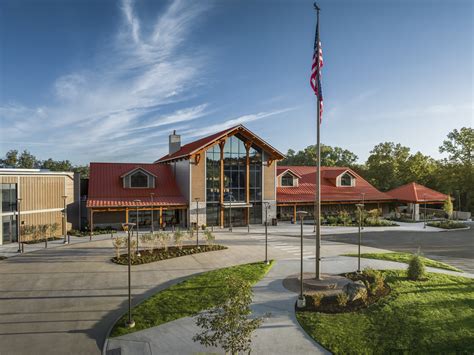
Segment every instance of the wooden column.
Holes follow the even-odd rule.
[[[126,217],[125,215],[125,223],[127,223],[128,225],[129,221],[129,210],[127,207],[125,210]]]
[[[296,213],[297,209],[296,206],[297,208],[296,204],[294,204],[293,209],[293,221],[295,225],[297,222],[296,217]]]
[[[163,209],[161,206],[159,212],[159,217],[160,229],[162,228],[163,222]]]
[[[250,162],[249,151],[251,147],[252,143],[251,141],[247,141],[246,143],[245,141],[246,155],[246,203],[250,205]],[[246,219],[247,224],[250,224],[250,207],[247,207],[246,212],[247,210]]]
[[[224,225],[224,209],[223,205],[224,201],[224,152],[225,140],[219,142],[220,152],[220,207],[221,205],[220,212],[220,225],[223,229]]]

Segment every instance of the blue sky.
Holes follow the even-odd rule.
[[[2,0],[0,4],[0,155],[10,149],[29,150],[40,158],[68,159],[78,164],[94,161],[153,161],[167,152],[167,135],[175,128],[186,142],[241,122],[285,153],[288,148],[299,150],[315,141],[315,98],[309,86],[315,19],[311,1],[230,0],[224,1],[64,0]],[[375,144],[385,141],[398,142],[439,159],[438,147],[450,130],[474,124],[473,2],[469,0],[439,1],[435,0],[359,0],[321,0],[321,38],[324,56],[323,81],[325,111],[322,128],[322,143],[343,147],[355,152],[363,162]]]

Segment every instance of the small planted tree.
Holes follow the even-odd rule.
[[[145,250],[151,250],[153,247],[153,235],[150,233],[145,233],[140,236],[140,240],[142,244],[143,245],[145,246]]]
[[[178,249],[181,250],[183,245],[183,242],[185,235],[183,232],[178,229],[174,232],[174,236],[173,234],[175,244]]]
[[[206,239],[207,244],[211,246],[213,245],[215,241],[215,237],[213,233],[209,230],[205,230],[204,233],[204,235]]]
[[[445,201],[443,207],[444,212],[448,215],[448,219],[451,219],[453,214],[453,204],[450,196],[448,194],[448,198]]]
[[[251,347],[251,338],[253,331],[257,329],[263,322],[263,318],[248,318],[251,313],[250,305],[252,301],[252,291],[249,283],[237,277],[228,277],[226,280],[226,286],[228,290],[229,298],[210,310],[202,313],[197,316],[196,324],[204,330],[193,337],[193,341],[198,342],[207,347],[212,346],[216,347],[220,346],[227,352],[231,354],[237,354],[240,352],[245,352],[250,353]]]
[[[171,237],[172,236],[168,233],[164,232],[160,232],[158,235],[158,237],[160,245],[165,251],[166,252],[168,251],[168,247]]]
[[[50,235],[54,238],[56,235],[57,230],[58,232],[59,227],[59,223],[54,223],[49,225]]]
[[[408,278],[415,281],[423,279],[425,277],[426,273],[425,267],[423,262],[419,254],[415,254],[411,259],[408,266],[407,273]]]
[[[120,254],[121,248],[125,246],[127,242],[127,238],[125,237],[116,237],[112,239],[112,242],[115,249],[116,255],[116,257],[117,261],[120,257]]]

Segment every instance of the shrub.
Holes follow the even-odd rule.
[[[208,245],[213,245],[215,240],[215,237],[213,233],[209,230],[205,230],[204,233],[205,238]]]
[[[320,292],[316,292],[314,293],[306,294],[305,297],[309,305],[315,307],[315,308],[319,307],[324,297],[324,294]]]
[[[333,225],[337,224],[338,218],[335,216],[327,216],[326,219],[328,225]]]
[[[337,295],[336,299],[339,306],[344,307],[347,305],[349,299],[348,295],[344,292],[342,292]]]
[[[352,223],[352,219],[350,215],[347,211],[343,210],[344,211],[340,211],[338,215],[338,223],[342,224],[345,226],[349,225]]]
[[[366,276],[367,281],[364,282],[367,288],[371,294],[375,295],[379,292],[384,289],[385,285],[384,283],[385,279],[385,276],[379,271],[368,267],[363,270],[363,275]]]
[[[175,245],[179,248],[177,249],[181,250],[183,245],[183,240],[185,236],[183,232],[178,229],[174,232],[174,236],[173,234]]]
[[[408,278],[415,281],[424,278],[426,273],[424,264],[422,260],[418,254],[415,254],[411,259],[408,266],[407,272]]]
[[[465,228],[466,226],[467,225],[461,222],[457,222],[449,220],[445,220],[447,221],[438,221],[427,223],[428,226],[430,226],[438,228],[448,229]]]
[[[168,245],[171,238],[171,236],[169,233],[163,232],[159,232],[157,235],[157,239],[162,248],[166,251],[168,250]]]
[[[359,295],[362,302],[366,305],[368,304],[368,294],[367,289],[360,289],[359,291]]]

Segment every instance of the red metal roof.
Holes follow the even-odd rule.
[[[118,163],[90,163],[90,172],[87,207],[142,206],[148,206],[152,204],[150,193],[154,193],[153,200],[153,206],[187,205],[187,201],[182,195],[177,185],[172,173],[172,167],[168,165],[148,164]],[[124,188],[121,176],[137,168],[141,168],[156,176],[155,181],[155,188]],[[132,201],[141,200],[139,203]]]
[[[399,201],[415,203],[421,203],[426,202],[430,203],[437,202],[444,202],[448,197],[448,195],[439,192],[431,189],[419,184],[412,182],[391,190],[386,193]]]
[[[358,202],[362,200],[362,194],[365,194],[364,199],[366,202],[371,201],[389,201],[394,199],[385,193],[381,192],[374,187],[351,169],[343,167],[321,167],[321,202]],[[316,183],[316,166],[277,166],[277,175],[288,169],[301,176],[298,186],[292,187],[277,187],[277,203],[310,202],[315,201]],[[356,186],[352,187],[335,187],[334,178],[347,171],[356,178]]]
[[[224,136],[232,132],[238,130],[245,133],[249,134],[254,138],[256,143],[259,143],[271,149],[278,159],[282,159],[284,155],[242,125],[238,125],[232,127],[208,136],[184,145],[176,152],[172,154],[168,154],[159,159],[154,163],[161,163],[176,160],[189,158],[189,156],[207,146],[210,145]]]

